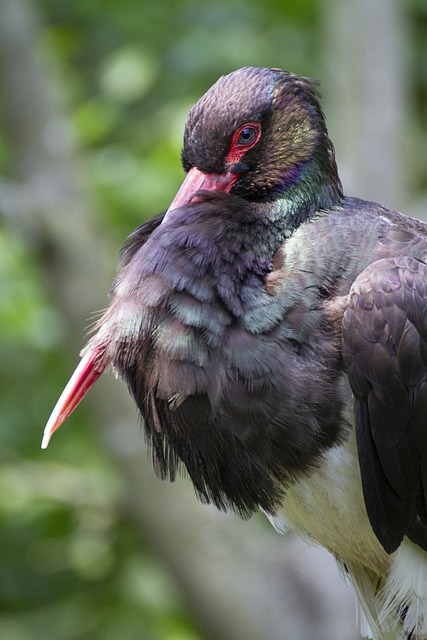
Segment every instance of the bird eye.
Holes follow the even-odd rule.
[[[261,137],[261,124],[257,122],[251,122],[243,125],[235,131],[232,137],[228,154],[225,159],[228,164],[236,163],[241,161],[242,157],[246,154],[248,150],[255,146]]]
[[[238,145],[248,146],[253,144],[257,140],[258,134],[258,130],[251,126],[245,126],[240,132],[237,141]]]

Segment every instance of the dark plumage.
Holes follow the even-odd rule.
[[[143,418],[155,465],[162,477],[174,478],[179,464],[185,466],[201,499],[246,515],[261,507],[274,521],[283,517],[301,534],[316,540],[334,554],[355,587],[375,638],[427,639],[427,314],[427,225],[376,204],[343,195],[317,92],[311,81],[277,69],[244,68],[220,79],[191,110],[186,124],[182,160],[188,177],[168,211],[136,229],[123,249],[108,311],[104,314],[79,366],[50,420],[44,444],[109,364],[127,383]]]

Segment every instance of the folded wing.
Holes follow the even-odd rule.
[[[401,256],[377,261],[364,270],[355,281],[349,293],[349,303],[343,317],[343,357],[355,399],[355,416],[359,458],[365,502],[373,530],[386,551],[390,553],[396,549],[405,535],[427,550],[427,511],[426,507],[427,487],[427,264],[414,258]]]

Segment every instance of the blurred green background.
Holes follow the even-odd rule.
[[[243,65],[280,67],[321,80],[324,106],[346,191],[420,216],[427,208],[427,6],[424,0],[322,0],[233,0],[205,3],[194,0],[38,0],[0,0],[0,629],[0,637],[9,640],[199,640],[203,638],[356,638],[350,591],[340,614],[329,615],[341,596],[341,583],[323,556],[313,556],[291,536],[281,538],[259,517],[247,524],[198,504],[186,480],[167,487],[153,477],[133,407],[118,383],[104,381],[54,439],[47,453],[39,450],[43,426],[76,362],[92,314],[105,305],[120,246],[128,234],[144,220],[168,206],[183,176],[179,160],[183,127],[188,109],[219,76]]]

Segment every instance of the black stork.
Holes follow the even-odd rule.
[[[143,418],[156,469],[163,478],[174,479],[178,465],[184,465],[200,498],[222,509],[232,508],[244,517],[260,508],[276,523],[282,519],[303,536],[321,544],[333,554],[358,595],[373,636],[376,640],[427,639],[427,225],[375,203],[344,195],[315,85],[309,80],[278,69],[246,67],[220,78],[190,111],[185,128],[182,162],[187,175],[169,210],[137,228],[123,248],[108,310],[103,315],[76,371],[57,404],[47,426],[42,447],[108,366],[125,380]]]

